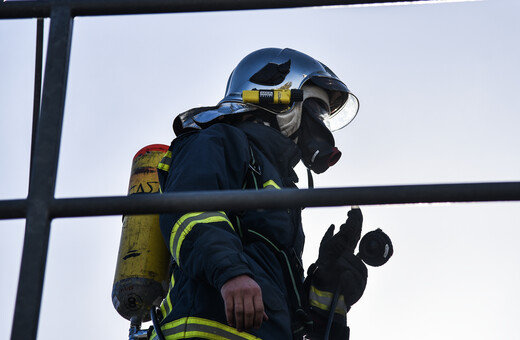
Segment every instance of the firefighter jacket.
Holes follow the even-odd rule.
[[[295,284],[302,282],[301,255],[303,251],[304,237],[301,222],[300,209],[280,209],[276,210],[234,211],[199,211],[163,214],[160,218],[161,231],[175,263],[169,291],[161,306],[163,317],[161,328],[166,339],[196,338],[205,339],[293,339],[291,325],[294,321],[291,300],[295,293]],[[205,129],[183,134],[174,140],[166,157],[159,166],[159,177],[163,193],[173,192],[250,189],[271,190],[296,187],[297,177],[293,169],[300,159],[300,152],[295,143],[273,128],[253,122],[244,122],[234,125],[218,123]],[[224,306],[220,291],[223,284],[230,279],[243,274],[251,276],[261,287],[265,310],[269,318],[259,329],[241,332],[227,325]],[[288,267],[287,262],[293,262],[292,271]]]

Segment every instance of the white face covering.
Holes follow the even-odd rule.
[[[319,87],[311,83],[302,85],[303,95],[303,101],[299,102],[297,102],[291,110],[287,112],[276,114],[277,121],[280,129],[281,133],[290,138],[299,128],[301,123],[302,110],[303,102],[308,98],[317,98],[322,100],[328,107],[329,103],[329,97],[326,91]],[[330,113],[330,107],[329,110]]]

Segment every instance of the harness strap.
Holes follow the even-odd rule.
[[[293,249],[287,250],[279,246],[258,232],[253,230],[247,230],[248,234],[248,240],[252,241],[256,240],[265,244],[276,254],[279,261],[284,270],[284,278],[288,289],[290,306],[292,313],[292,330],[294,339],[301,339],[307,330],[312,328],[313,323],[308,310],[308,300],[304,293],[303,284],[300,278],[301,274],[299,262]]]
[[[313,324],[308,307],[309,306],[307,297],[304,293],[302,278],[304,272],[303,267],[294,249],[283,247],[276,242],[263,235],[257,231],[248,229],[247,226],[242,225],[240,219],[240,214],[236,214],[232,220],[236,221],[235,228],[243,242],[259,241],[268,246],[278,258],[280,264],[284,269],[284,279],[288,289],[290,308],[292,315],[292,330],[294,339],[301,339],[307,330],[311,329]],[[248,174],[244,182],[243,189],[252,187],[256,190],[265,189],[281,189],[279,185],[273,180],[269,180],[261,185],[258,184],[263,181],[260,177],[262,173],[261,169],[255,158],[251,146],[249,146],[251,157]]]

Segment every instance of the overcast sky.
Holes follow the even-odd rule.
[[[216,104],[222,98],[229,73],[244,56],[257,49],[267,47],[290,47],[311,55],[329,66],[358,97],[361,105],[357,119],[334,135],[343,156],[339,163],[324,174],[314,177],[316,187],[338,187],[407,184],[520,181],[519,131],[520,45],[518,41],[520,4],[515,0],[489,1],[373,7],[340,7],[186,14],[75,18],[56,197],[77,197],[126,195],[132,159],[141,147],[156,143],[169,144],[173,136],[171,124],[176,114],[196,106]],[[518,246],[520,235],[520,203],[491,203],[398,205],[362,207],[365,216],[364,233],[380,227],[391,236],[395,247],[394,257],[382,268],[369,268],[369,282],[363,298],[348,313],[352,339],[517,339],[520,276]],[[111,303],[111,293],[121,228],[121,216],[57,219],[53,220],[39,327],[38,339],[127,339],[129,322],[118,315]],[[31,131],[36,20],[0,20],[0,200],[23,198],[27,196]],[[6,335],[11,331],[25,222],[21,220],[0,220],[1,243],[0,252],[0,327]],[[349,207],[336,208],[313,208],[304,210],[304,227],[307,237],[304,264],[306,268],[315,260],[321,236],[331,223],[342,224]],[[301,164],[298,169],[302,189],[306,187],[307,180]]]

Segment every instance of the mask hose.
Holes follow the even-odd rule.
[[[312,173],[310,169],[308,168],[307,167],[308,184],[308,189],[313,189],[314,187],[314,183]]]

